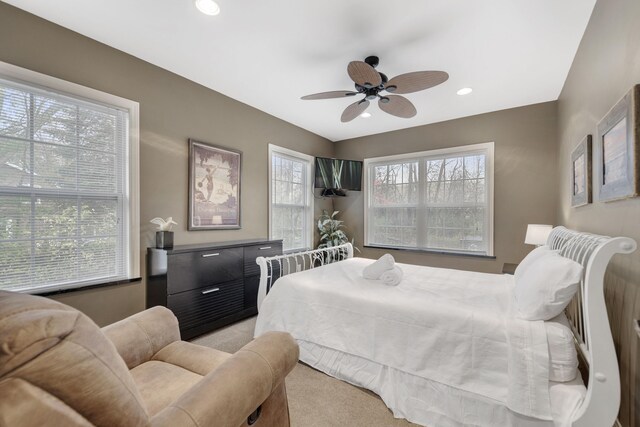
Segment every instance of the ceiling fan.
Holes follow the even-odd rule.
[[[411,118],[417,114],[416,108],[407,98],[397,95],[411,93],[427,89],[438,85],[449,79],[448,73],[441,71],[421,71],[402,74],[389,80],[385,74],[375,70],[380,60],[377,56],[369,56],[363,61],[353,61],[348,64],[347,73],[354,82],[356,91],[335,91],[325,92],[303,96],[302,100],[313,100],[352,97],[364,94],[364,98],[348,106],[341,115],[341,122],[348,122],[354,119],[365,111],[372,100],[378,99],[380,109],[391,115],[403,118]],[[391,94],[381,94],[384,90]]]

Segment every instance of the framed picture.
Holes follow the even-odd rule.
[[[572,169],[572,175],[571,184],[572,188],[571,197],[571,203],[572,207],[576,207],[585,205],[591,203],[592,199],[592,135],[587,135],[574,150],[571,155]]]
[[[640,193],[640,163],[638,157],[640,153],[640,85],[636,85],[633,89],[618,102],[607,114],[598,125],[597,152],[597,171],[598,201],[610,201],[630,197],[637,197]]]
[[[240,229],[241,225],[240,220],[241,216],[240,205],[241,152],[189,139],[189,211],[188,230]]]

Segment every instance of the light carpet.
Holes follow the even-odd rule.
[[[418,426],[403,419],[395,419],[391,412],[377,395],[367,390],[349,384],[331,377],[300,362],[286,378],[287,391],[292,427],[341,427],[345,426],[364,427],[399,427]],[[253,317],[200,337],[192,341],[197,344],[214,348],[225,352],[234,353],[252,340],[256,317]]]

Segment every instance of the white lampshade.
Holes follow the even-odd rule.
[[[534,224],[529,224],[527,230],[525,240],[525,244],[528,244],[540,246],[546,244],[549,235],[553,227],[552,225]]]

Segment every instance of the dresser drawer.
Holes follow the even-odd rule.
[[[167,307],[171,309],[178,319],[181,330],[189,329],[205,323],[211,322],[233,314],[243,310],[244,304],[244,292],[243,279],[188,291],[173,295],[169,295],[167,299]]]
[[[243,247],[238,248],[215,249],[174,254],[168,256],[167,289],[167,294],[173,294],[243,278]]]
[[[245,276],[259,275],[260,271],[259,267],[256,263],[256,258],[261,256],[264,257],[268,257],[282,254],[282,242],[270,242],[259,245],[245,246],[244,263],[244,272]]]
[[[244,304],[245,308],[252,308],[257,306],[257,299],[260,277],[261,276],[253,276],[245,278],[244,287]]]

